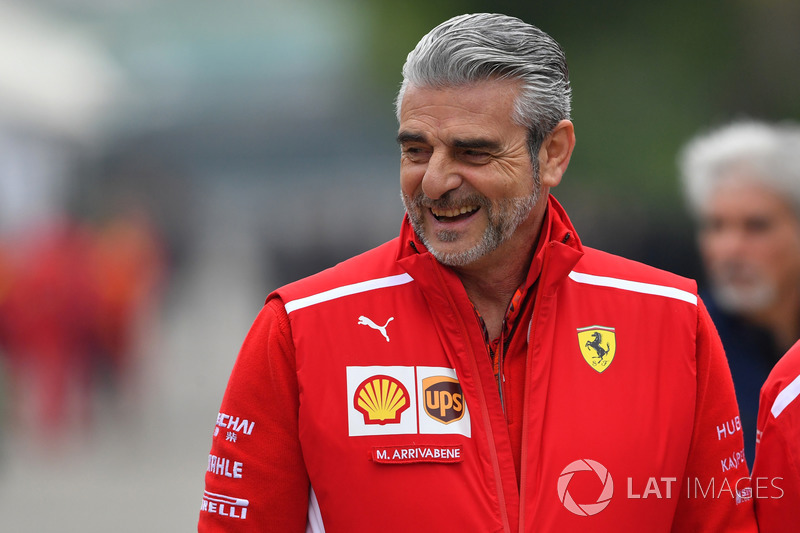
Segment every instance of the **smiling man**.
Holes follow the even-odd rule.
[[[756,531],[734,391],[721,346],[693,281],[583,246],[561,205],[550,194],[566,171],[575,144],[567,66],[560,46],[542,31],[511,16],[480,14],[452,18],[427,33],[407,58],[396,104],[401,155],[400,186],[407,215],[396,239],[323,272],[281,288],[270,295],[242,347],[217,418],[200,517],[200,531],[358,532]]]
[[[401,158],[401,191],[408,218],[415,232],[430,253],[441,263],[451,267],[458,273],[472,301],[481,311],[491,338],[498,336],[509,300],[525,278],[543,221],[549,188],[558,184],[569,160],[575,141],[572,123],[565,119],[554,127],[535,160],[529,146],[529,130],[511,117],[514,106],[519,97],[521,81],[492,79],[454,88],[435,88],[406,84],[399,109]]]
[[[436,89],[412,87],[405,92],[400,116],[401,184],[404,204],[414,229],[431,252],[441,263],[455,267],[467,267],[482,259],[480,269],[510,262],[521,265],[529,252],[530,244],[536,240],[545,204],[541,200],[540,181],[534,171],[527,145],[527,129],[511,120],[510,112],[518,91],[518,82],[494,82],[480,82],[471,87],[456,89]],[[508,252],[521,250],[525,257],[495,259],[492,265],[484,263],[489,255],[498,256],[498,248],[509,245],[512,238],[516,245]],[[530,216],[535,205],[539,216]],[[571,128],[566,121],[563,127]]]

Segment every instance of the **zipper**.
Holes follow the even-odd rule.
[[[498,347],[498,386],[501,406],[503,411],[504,416],[507,421],[506,412],[506,408],[504,388],[505,383],[504,368],[505,338],[506,319],[504,317]]]
[[[517,334],[520,323],[521,314],[528,303],[528,299],[535,293],[535,284],[516,303],[517,308],[515,318],[516,324],[512,326],[507,337],[506,332],[508,317],[511,308],[515,305],[516,291],[506,310],[503,322],[502,323],[497,355],[498,363],[498,374],[497,379],[501,405],[504,415],[507,415],[506,403],[505,398],[506,397],[505,388],[506,380],[504,370],[505,351],[512,339],[513,335]]]
[[[461,313],[456,310],[455,315],[458,319],[458,323],[460,327],[462,336],[469,351],[466,358],[475,381],[475,388],[477,392],[483,423],[484,436],[489,448],[491,465],[494,475],[501,521],[504,533],[511,533],[510,523],[508,513],[503,476],[500,471],[498,453],[483,386],[481,375],[473,345],[469,339],[468,327]],[[438,279],[441,292],[445,295],[451,309],[458,310],[455,302],[440,271],[434,267],[435,274]]]
[[[525,372],[523,378],[525,382],[525,392],[522,407],[522,435],[520,457],[519,496],[520,500],[519,513],[519,532],[525,532],[525,514],[526,510],[525,499],[528,471],[529,469],[527,455],[528,444],[529,418],[527,411],[529,407],[528,395],[532,394],[527,385],[528,377],[533,357],[526,357]],[[546,275],[550,257],[549,250],[545,250],[542,267],[534,296],[535,300],[527,333],[527,350],[531,350],[532,342],[535,337],[535,327],[539,319],[540,310],[543,305]]]

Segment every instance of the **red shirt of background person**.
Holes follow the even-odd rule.
[[[131,358],[136,347],[137,333],[144,313],[152,311],[155,301],[160,295],[160,289],[165,276],[165,252],[158,233],[145,213],[136,210],[117,214],[99,227],[95,233],[90,259],[91,274],[96,291],[99,308],[97,330],[98,344],[111,378],[118,383],[124,382],[133,362]]]
[[[760,532],[765,533],[787,533],[797,531],[797,515],[800,505],[800,342],[797,342],[775,366],[761,391],[757,438],[756,455],[752,476],[752,485],[755,496],[755,504]]]
[[[18,417],[38,430],[44,430],[48,436],[59,434],[68,422],[87,423],[89,419],[91,371],[97,330],[98,304],[90,268],[91,234],[83,225],[67,219],[61,219],[32,230],[16,241],[10,252],[12,273],[0,311],[0,319],[11,381],[18,386],[11,392],[21,394],[21,398],[12,398]]]

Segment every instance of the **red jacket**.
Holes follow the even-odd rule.
[[[800,509],[800,451],[797,446],[800,441],[800,357],[800,343],[798,341],[774,367],[761,390],[757,428],[756,456],[753,468],[753,490],[756,497],[755,503],[760,531],[770,533],[797,531],[797,514]]]
[[[525,289],[529,292],[504,355],[501,398],[478,319],[458,277],[428,254],[406,221],[399,238],[323,272],[280,289],[270,297],[246,339],[225,394],[213,441],[199,531],[306,531],[346,532],[679,531],[756,531],[733,385],[720,342],[690,280],[582,246],[560,205],[552,198]]]

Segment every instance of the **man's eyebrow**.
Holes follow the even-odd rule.
[[[500,143],[496,141],[484,138],[475,138],[471,139],[457,139],[453,141],[453,146],[460,149],[478,149],[490,151],[498,151],[500,148]]]
[[[421,143],[425,143],[426,139],[424,135],[417,133],[408,132],[404,131],[399,133],[397,137],[397,142],[401,145],[407,143],[411,143],[416,142]]]
[[[500,149],[500,143],[494,140],[483,138],[469,138],[465,139],[455,139],[452,144],[455,148],[462,149],[478,149],[492,151],[496,151]],[[398,144],[413,143],[427,143],[427,138],[422,134],[404,131],[399,133],[397,137]]]

